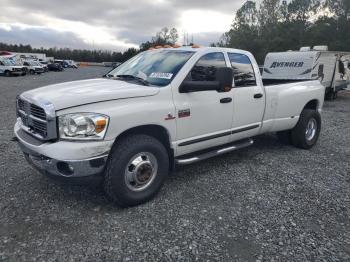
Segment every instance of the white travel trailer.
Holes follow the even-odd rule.
[[[16,55],[20,57],[21,59],[26,60],[42,61],[46,62],[47,60],[46,54],[40,53],[22,53],[10,52],[14,55]]]
[[[276,52],[268,53],[265,59],[264,67],[262,77],[266,80],[278,80],[295,81],[316,79],[320,79],[321,83],[326,87],[326,97],[330,99],[336,98],[338,91],[348,87],[350,83],[350,53],[333,51],[328,51],[328,46],[315,46],[311,49],[310,47],[303,47],[298,51]]]

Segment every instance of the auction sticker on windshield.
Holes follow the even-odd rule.
[[[151,73],[149,77],[152,78],[170,79],[172,78],[173,74],[171,73],[155,72],[152,72],[154,73]]]

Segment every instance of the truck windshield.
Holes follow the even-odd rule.
[[[161,86],[165,86],[169,84],[183,66],[189,59],[194,53],[193,51],[175,50],[153,50],[149,51],[143,52],[137,55],[118,67],[114,70],[108,73],[107,77],[111,78],[120,79],[142,79],[146,83],[150,85]]]

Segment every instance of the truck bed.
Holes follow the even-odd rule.
[[[266,86],[276,85],[285,84],[301,82],[312,81],[314,81],[310,79],[300,80],[288,80],[282,79],[284,80],[276,79],[262,79],[263,85]]]

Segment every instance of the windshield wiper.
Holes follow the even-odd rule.
[[[125,74],[123,75],[117,75],[116,77],[120,78],[129,79],[136,80],[143,84],[143,85],[148,86],[151,84],[146,80],[140,77],[139,77],[132,75]]]

